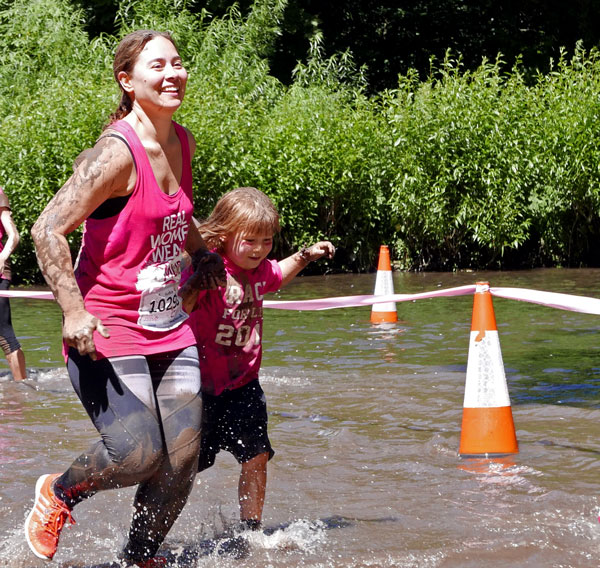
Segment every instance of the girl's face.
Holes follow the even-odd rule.
[[[168,109],[174,112],[181,104],[184,96],[188,75],[181,61],[180,56],[175,47],[169,40],[161,36],[158,36],[147,42],[137,59],[131,73],[120,72],[118,76],[122,86],[129,94],[134,102],[145,107],[149,105],[158,109]]]
[[[261,262],[265,259],[272,249],[273,243],[273,235],[269,232],[255,233],[257,234],[238,233],[225,239],[224,246],[224,255],[237,266],[246,270],[250,270],[258,267]]]

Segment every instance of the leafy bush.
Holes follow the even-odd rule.
[[[428,81],[420,83],[407,76],[385,102],[384,107],[395,141],[396,178],[389,203],[395,216],[397,256],[406,268],[443,268],[529,266],[590,263],[598,265],[600,258],[594,245],[598,230],[598,141],[591,135],[598,123],[599,61],[597,52],[586,54],[579,47],[571,61],[561,59],[555,72],[539,76],[533,85],[527,85],[517,67],[508,75],[501,75],[499,62],[492,64],[485,62],[474,72],[460,73],[460,62],[448,57]]]
[[[403,265],[410,268],[448,269],[487,265],[502,257],[505,250],[521,246],[527,239],[530,221],[526,211],[526,180],[519,173],[519,162],[523,154],[522,135],[519,125],[527,92],[518,73],[503,77],[499,72],[499,62],[492,64],[485,62],[474,72],[461,73],[460,62],[448,57],[427,82],[415,83],[409,76],[385,103],[385,110],[394,140],[393,163],[395,178],[389,201],[394,217],[393,223],[396,229],[396,247]]]
[[[92,144],[113,103],[107,89],[110,79],[110,61],[105,43],[99,39],[90,44],[81,28],[81,13],[75,10],[64,0],[15,1],[0,14],[0,103],[4,111],[0,118],[0,182],[10,199],[14,217],[21,234],[21,243],[13,258],[17,277],[25,281],[40,280],[29,229],[49,199],[70,175],[71,164],[80,151]],[[76,243],[80,235],[73,235],[72,240]]]

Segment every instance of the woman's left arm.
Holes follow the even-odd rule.
[[[190,255],[193,273],[180,288],[179,293],[183,300],[183,309],[189,314],[195,306],[200,289],[201,290],[217,289],[220,285],[222,287],[226,286],[226,273],[223,261],[220,255],[214,252],[209,251],[196,225],[195,219],[191,220],[186,243],[186,252]]]

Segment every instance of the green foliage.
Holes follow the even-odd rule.
[[[539,77],[533,86],[527,86],[517,66],[508,74],[502,74],[499,65],[485,62],[474,72],[461,72],[460,63],[449,58],[423,83],[406,76],[396,92],[390,94],[384,106],[395,142],[396,177],[390,200],[397,232],[395,245],[402,265],[408,268],[448,269],[474,267],[535,266],[546,264],[598,264],[600,258],[593,243],[598,235],[598,142],[592,134],[598,125],[599,53],[586,53],[579,47],[571,61],[561,58],[556,71]]]
[[[501,58],[466,71],[460,58],[448,54],[439,64],[432,60],[430,74],[424,81],[413,71],[399,77],[397,88],[370,97],[365,68],[357,68],[348,51],[327,58],[322,38],[317,32],[307,47],[307,59],[295,66],[292,85],[285,85],[272,76],[267,59],[275,48],[286,4],[284,0],[257,0],[246,17],[234,6],[220,19],[192,13],[184,0],[138,0],[120,4],[118,37],[102,36],[90,41],[82,26],[82,13],[65,0],[17,0],[0,4],[0,128],[0,181],[9,196],[23,240],[15,257],[16,272],[24,282],[40,280],[28,231],[46,203],[69,176],[74,158],[96,139],[119,98],[111,68],[115,43],[128,31],[142,27],[172,31],[190,74],[185,103],[176,118],[193,132],[198,143],[194,163],[196,216],[207,216],[220,195],[237,186],[255,185],[271,196],[281,213],[282,231],[275,253],[282,257],[306,243],[327,237],[339,248],[335,260],[314,265],[331,269],[369,270],[374,264],[380,243],[390,243],[395,263],[405,269],[446,269],[556,265],[599,265],[600,145],[595,135],[600,126],[600,54],[578,48],[570,59],[563,53],[551,71],[526,80],[518,63],[507,73]],[[78,248],[79,231],[70,236],[74,252]]]
[[[201,78],[189,89],[193,102],[187,97],[184,111],[186,124],[192,128],[197,140],[195,179],[197,183],[197,213],[206,216],[223,191],[242,185],[255,185],[272,197],[281,214],[283,230],[276,252],[282,256],[315,239],[328,238],[343,248],[337,264],[355,268],[370,265],[373,247],[379,244],[373,217],[363,214],[371,206],[378,181],[377,163],[370,159],[379,149],[371,146],[379,135],[378,118],[372,113],[370,104],[361,91],[361,76],[354,68],[348,56],[326,60],[321,58],[318,37],[313,43],[308,66],[298,66],[295,84],[287,89],[271,77],[263,55],[270,47],[264,42],[252,48],[251,38],[261,37],[251,27],[257,26],[261,29],[272,26],[277,14],[276,6],[244,21],[235,10],[226,19],[213,21],[203,43],[203,50],[197,58],[193,76]]]
[[[600,126],[600,53],[595,50],[588,54],[579,47],[570,62],[562,55],[555,70],[539,77],[531,96],[527,119],[531,126],[527,139],[531,181],[528,192],[530,215],[533,220],[542,258],[553,264],[590,265],[598,266],[600,259],[597,244],[600,234],[598,219],[600,208],[600,141],[596,135]]]
[[[198,42],[201,25],[201,21],[188,12],[186,0],[128,0],[119,4],[116,20],[119,30],[119,38],[134,30],[141,29],[154,29],[168,31],[173,35],[183,56],[189,51],[198,48]]]
[[[5,10],[0,11],[0,102],[3,112],[0,116],[0,181],[10,199],[14,217],[21,234],[21,244],[13,256],[17,277],[26,281],[40,279],[29,229],[49,199],[68,177],[74,159],[80,151],[92,144],[111,107],[115,104],[108,89],[111,62],[102,38],[90,43],[81,28],[81,15],[64,0],[13,1]],[[79,235],[73,235],[73,242],[77,241]]]
[[[525,212],[523,177],[517,174],[522,149],[518,124],[524,102],[521,97],[523,84],[518,73],[503,77],[499,72],[499,62],[492,64],[485,62],[474,72],[461,72],[460,61],[452,60],[449,55],[437,71],[422,83],[407,80],[389,100],[386,109],[394,143],[395,169],[396,175],[390,201],[396,231],[396,246],[403,254],[402,263],[408,267],[447,269],[488,265],[507,249],[522,245],[527,235],[530,221]]]
[[[558,58],[561,45],[573,50],[578,39],[588,48],[599,44],[600,4],[597,0],[558,1],[523,0],[516,2],[445,0],[290,0],[278,27],[274,46],[269,32],[261,34],[273,45],[268,57],[273,76],[290,85],[296,61],[305,59],[307,42],[319,29],[326,39],[326,54],[331,55],[351,50],[360,66],[366,65],[369,93],[381,92],[384,88],[395,88],[398,74],[404,74],[410,69],[417,69],[423,78],[427,74],[431,55],[443,60],[446,49],[462,54],[465,67],[470,70],[477,69],[483,57],[493,60],[499,52],[503,53],[509,70],[520,57],[525,69],[534,73],[537,68],[548,72],[551,57]],[[118,0],[72,0],[86,11],[86,30],[93,37],[106,33],[116,33],[115,15],[123,3]],[[185,6],[193,13],[207,12],[208,17],[220,18],[235,4],[244,16],[253,11],[253,0],[194,0]]]

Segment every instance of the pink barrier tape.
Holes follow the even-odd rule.
[[[299,310],[320,310],[370,305],[378,303],[411,301],[421,299],[439,297],[447,297],[472,294],[476,288],[474,284],[459,287],[428,292],[412,294],[372,295],[360,295],[319,299],[283,301],[273,301],[265,300],[262,306],[276,309]],[[43,299],[54,299],[52,292],[7,290],[9,291],[0,291],[0,296]]]
[[[19,298],[44,299],[50,300],[54,300],[54,296],[51,292],[37,291],[11,290],[6,291],[0,291],[0,297]]]
[[[518,288],[496,288],[490,287],[490,293],[494,296],[533,303],[553,308],[596,315],[600,315],[600,299],[566,294]]]
[[[377,303],[410,301],[428,298],[465,295],[474,293],[477,288],[474,284],[460,287],[415,294],[400,294],[376,296],[372,295],[338,297],[323,299],[296,301],[265,301],[263,305],[270,308],[294,310],[322,310],[336,308],[370,305]],[[595,315],[600,315],[600,299],[559,293],[517,288],[490,288],[490,293],[494,296],[533,303],[553,308]]]
[[[321,310],[352,307],[366,306],[378,303],[414,301],[428,298],[460,296],[472,294],[476,291],[476,285],[467,285],[459,287],[413,294],[371,295],[361,295],[305,300],[277,301],[265,300],[263,306],[267,308],[290,310]],[[491,287],[490,292],[493,296],[532,303],[558,309],[596,315],[600,315],[600,299],[566,294],[518,288]],[[0,291],[0,296],[12,298],[24,298],[54,300],[52,292],[17,290]]]
[[[361,295],[297,301],[271,301],[265,300],[262,305],[267,308],[294,310],[321,310],[337,308],[365,306],[378,303],[411,301],[421,299],[439,297],[447,297],[474,294],[476,287],[475,285],[468,285],[459,287],[428,292],[413,294],[369,295]]]

